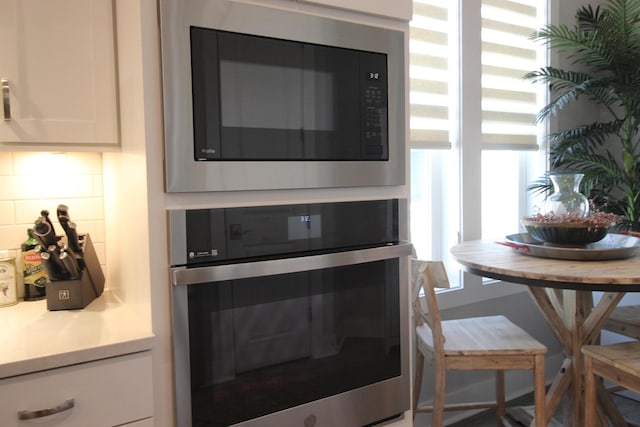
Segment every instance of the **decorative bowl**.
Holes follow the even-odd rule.
[[[612,223],[608,222],[597,223],[589,222],[547,222],[528,219],[522,219],[522,224],[530,235],[535,239],[549,244],[562,245],[582,246],[602,240],[607,234]]]

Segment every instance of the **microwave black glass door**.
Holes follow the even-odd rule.
[[[255,278],[191,285],[188,290],[189,334],[192,416],[193,426],[217,427],[231,425],[399,376],[401,372],[399,297],[399,262],[398,258],[346,266]]]
[[[195,160],[237,160],[241,161],[280,160],[388,160],[386,55],[382,54],[200,28],[191,26],[192,80]]]

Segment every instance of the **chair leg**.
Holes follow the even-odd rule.
[[[434,395],[433,399],[432,426],[442,426],[443,424],[445,400],[445,370],[446,368],[444,359],[436,357],[434,361]]]
[[[545,368],[544,366],[545,360],[544,355],[536,355],[534,358],[534,366],[533,370],[534,380],[534,403],[535,407],[534,414],[535,419],[534,422],[536,427],[546,427],[551,419],[547,419],[546,408],[545,372]]]
[[[497,370],[495,373],[495,377],[496,381],[495,385],[496,399],[496,411],[497,427],[503,427],[503,419],[505,415],[505,374],[503,370]]]
[[[413,418],[415,421],[416,412],[418,404],[421,388],[423,374],[424,364],[424,356],[418,349],[416,352],[415,373],[414,377],[412,410],[413,412]]]
[[[584,362],[583,366],[585,374],[584,379],[584,386],[585,390],[584,392],[585,400],[584,404],[585,412],[585,427],[595,427],[596,423],[596,389],[595,380],[593,372],[593,366],[591,357],[584,356]]]

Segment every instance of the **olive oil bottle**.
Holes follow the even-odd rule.
[[[41,261],[40,252],[40,247],[33,234],[33,229],[27,229],[28,239],[21,244],[23,268],[24,301],[33,301],[42,299],[46,297],[46,284],[48,280],[44,268]]]

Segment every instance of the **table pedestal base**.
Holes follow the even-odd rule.
[[[591,291],[580,291],[568,289],[545,288],[529,286],[530,294],[563,347],[565,358],[547,393],[546,408],[549,419],[555,414],[562,402],[562,422],[564,426],[578,427],[584,425],[584,392],[583,359],[580,348],[587,344],[598,344],[602,326],[607,317],[615,308],[624,295],[624,292],[605,292],[596,306],[593,305],[593,296]],[[606,419],[610,420],[614,426],[623,426],[627,425],[604,386],[600,384],[598,391],[598,414],[602,426],[608,426]]]

